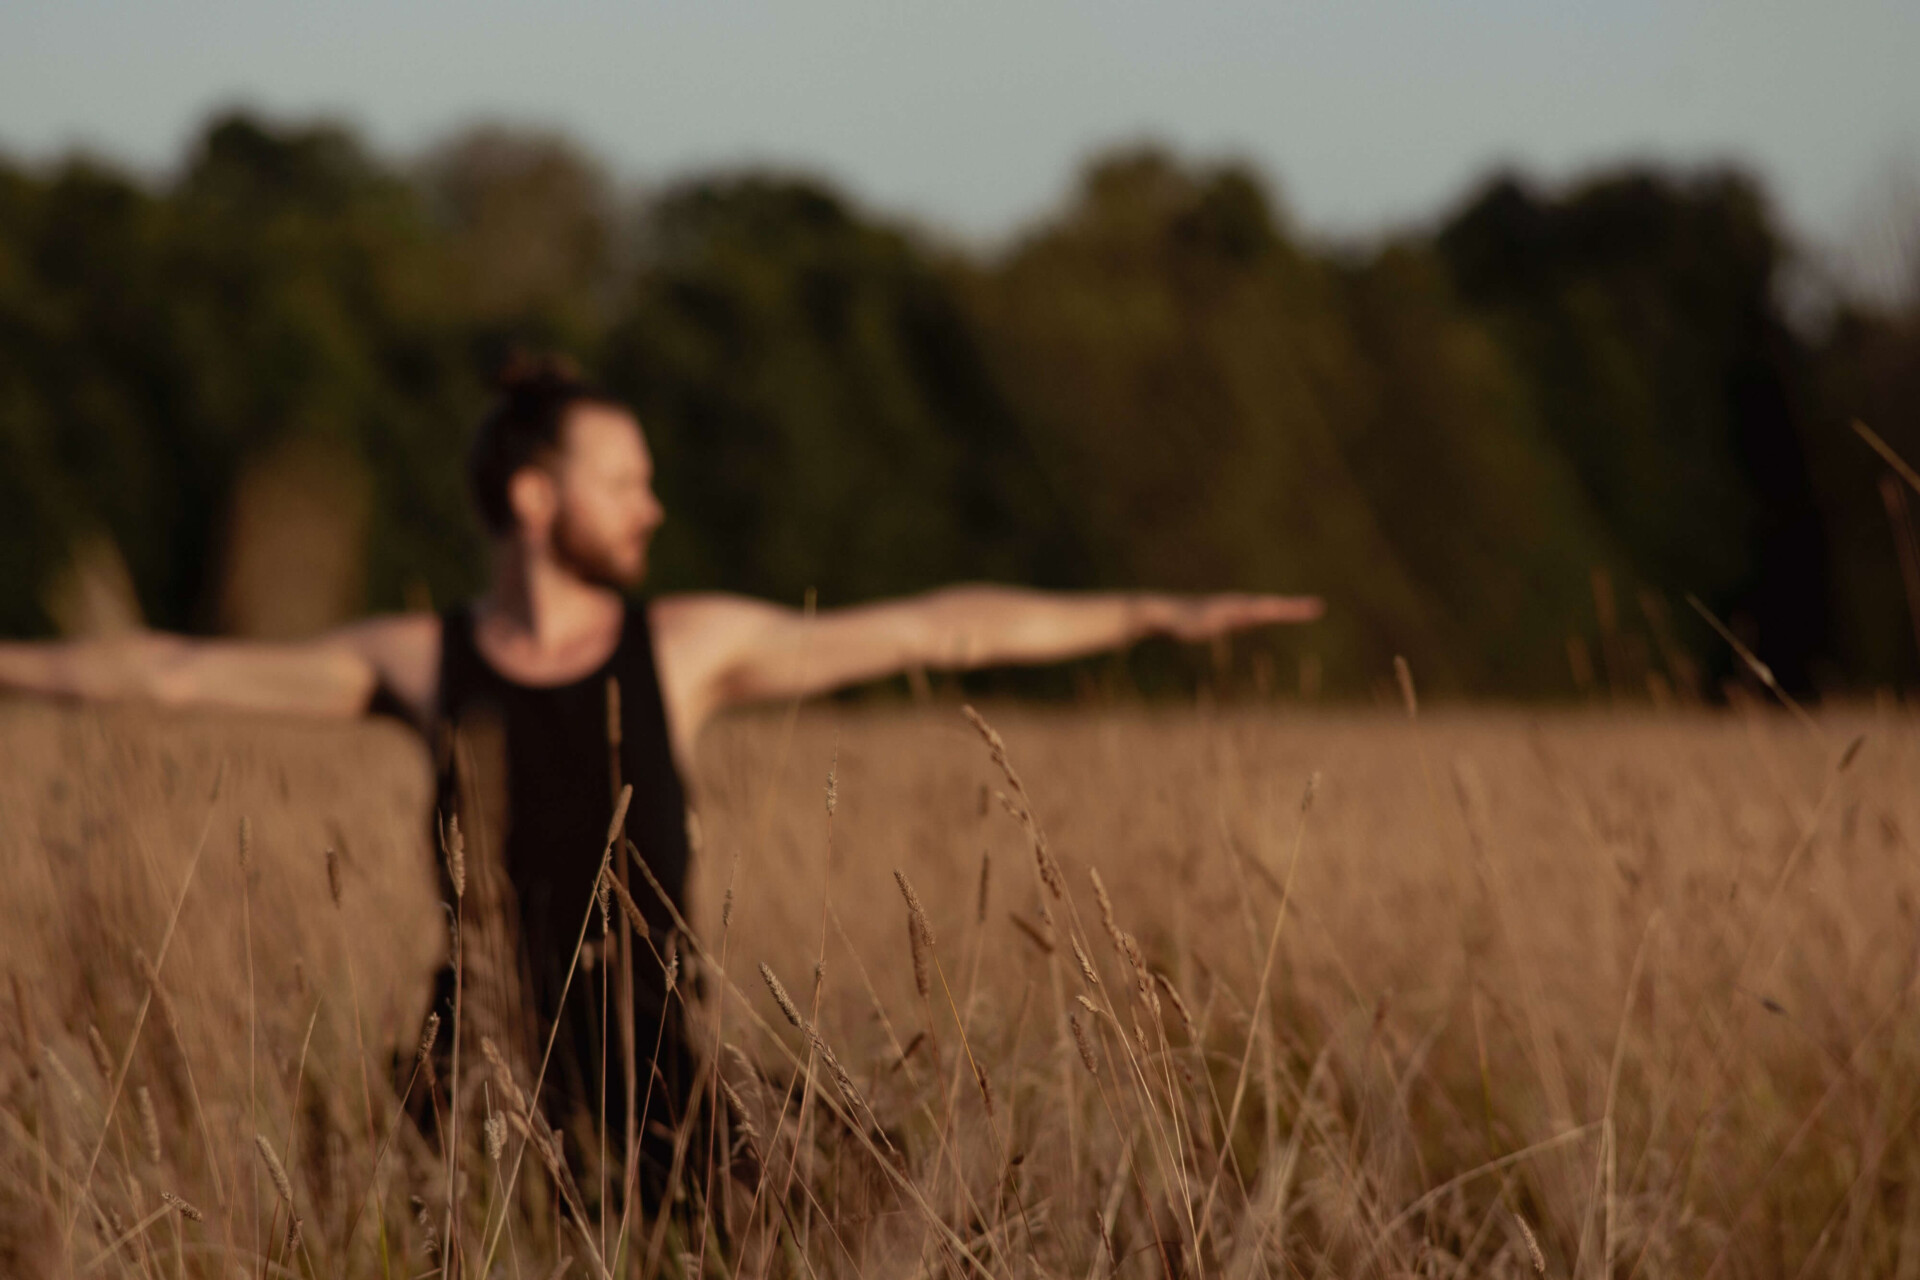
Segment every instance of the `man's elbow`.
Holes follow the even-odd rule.
[[[794,681],[782,679],[779,673],[766,663],[745,662],[737,664],[715,676],[710,683],[712,711],[718,712],[776,700],[786,696],[796,696],[805,691],[793,689]]]
[[[131,663],[122,675],[119,696],[146,701],[165,707],[176,708],[188,706],[202,700],[205,695],[204,673],[183,644],[165,647],[157,646],[145,656],[146,660]]]
[[[39,669],[31,683],[34,690],[55,696],[95,701],[140,700],[160,701],[174,694],[169,669],[177,665],[179,642],[147,634],[107,639],[61,641],[46,646]]]
[[[891,631],[886,675],[913,669],[959,671],[972,669],[993,658],[986,642],[986,626],[1005,594],[1004,589],[968,583],[932,591]]]

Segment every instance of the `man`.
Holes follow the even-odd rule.
[[[627,886],[647,917],[651,939],[586,952],[622,974],[614,1027],[598,1026],[598,1003],[568,983],[619,787],[633,787],[624,832],[665,896],[679,906],[689,861],[682,780],[701,729],[717,711],[754,702],[800,697],[908,670],[1046,662],[1121,646],[1153,633],[1200,641],[1252,625],[1313,620],[1322,610],[1316,598],[1238,595],[1062,594],[979,586],[812,614],[723,593],[684,594],[631,604],[624,593],[644,581],[649,543],[665,514],[652,489],[653,459],[630,411],[558,366],[534,366],[511,376],[478,431],[468,465],[475,501],[492,540],[492,583],[480,599],[446,611],[371,618],[299,644],[201,640],[151,634],[107,641],[0,645],[0,686],[89,698],[144,698],[167,704],[334,716],[361,715],[379,700],[397,704],[434,741],[441,817],[459,816],[476,891],[448,882],[465,970],[516,969],[518,1007],[493,1007],[497,1023],[525,1022],[519,1042],[537,1061],[550,1035],[556,1051],[543,1096],[560,1119],[597,1111],[618,1136],[637,1105],[671,1129],[685,1100],[691,1063],[662,973],[672,914],[640,875]],[[639,1133],[654,1195],[668,1156]],[[511,921],[506,943],[479,932],[490,911]],[[463,1005],[469,1028],[486,1003],[475,986]],[[455,985],[449,968],[434,999],[447,1006]]]

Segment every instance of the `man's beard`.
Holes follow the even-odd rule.
[[[552,543],[555,559],[572,574],[593,585],[620,591],[637,586],[645,576],[644,551],[631,567],[623,564],[609,551],[605,544],[581,533],[562,510],[553,526]]]

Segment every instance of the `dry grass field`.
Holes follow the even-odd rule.
[[[503,1077],[463,1042],[457,1147],[449,1158],[397,1114],[432,970],[447,943],[426,840],[425,758],[405,730],[73,709],[0,704],[0,1095],[0,1276],[623,1275],[779,1276],[1667,1277],[1920,1276],[1920,857],[1920,721],[1893,707],[1826,714],[1815,727],[1769,712],[1300,711],[1275,707],[1087,712],[984,706],[1017,784],[956,705],[800,712],[724,722],[704,742],[696,786],[699,860],[680,985],[726,1087],[700,1092],[716,1123],[682,1135],[730,1147],[732,1163],[655,1222],[625,1215],[589,1161],[556,1177],[528,1146]],[[776,1006],[762,965],[792,993],[811,1039]],[[925,907],[914,925],[895,871]]]

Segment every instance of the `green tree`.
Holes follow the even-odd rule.
[[[1583,586],[1597,537],[1499,348],[1454,306],[1444,276],[1414,250],[1393,250],[1371,265],[1344,268],[1294,244],[1256,178],[1240,167],[1190,168],[1155,150],[1122,153],[1090,168],[1075,203],[977,283],[977,312],[1004,380],[1045,446],[1041,455],[1075,509],[1107,581],[1184,586],[1322,590],[1336,603],[1308,643],[1323,650],[1329,676],[1351,689],[1387,667],[1394,652],[1411,654],[1434,684],[1459,688],[1564,688],[1564,601]]]
[[[1566,456],[1637,578],[1671,600],[1691,591],[1737,621],[1784,680],[1803,688],[1825,643],[1826,559],[1796,427],[1802,356],[1781,317],[1773,286],[1784,250],[1765,199],[1753,181],[1732,171],[1680,178],[1643,170],[1592,180],[1555,199],[1536,196],[1514,178],[1495,181],[1442,229],[1436,241],[1465,301],[1490,324],[1523,372],[1545,426]]]
[[[211,123],[177,185],[157,195],[81,163],[42,178],[12,170],[0,182],[0,333],[0,443],[18,502],[6,502],[11,581],[33,587],[8,594],[3,623],[10,631],[38,630],[47,624],[35,590],[84,530],[104,528],[124,551],[147,616],[158,625],[194,627],[213,621],[232,482],[245,461],[307,436],[366,459],[374,478],[372,591],[376,602],[398,603],[403,582],[419,580],[449,591],[473,579],[456,460],[466,424],[481,402],[462,321],[446,304],[447,258],[432,242],[412,189],[334,127],[277,130],[237,115]]]
[[[1066,583],[1081,577],[1078,555],[1058,500],[1032,463],[1023,428],[990,375],[946,269],[907,234],[865,221],[831,191],[807,181],[748,176],[693,183],[666,193],[651,210],[634,290],[596,357],[606,383],[634,403],[661,460],[659,482],[669,513],[658,556],[661,583],[723,585],[792,601],[814,586],[826,602],[846,602],[967,577]]]

